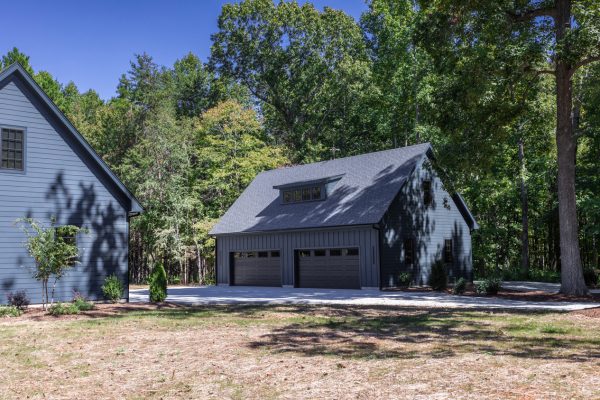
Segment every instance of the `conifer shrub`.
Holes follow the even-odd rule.
[[[150,302],[157,303],[164,302],[167,296],[167,278],[165,270],[162,264],[158,263],[154,268],[151,274],[149,282],[150,283],[149,292]]]

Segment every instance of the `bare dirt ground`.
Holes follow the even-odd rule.
[[[188,307],[120,304],[116,305],[98,305],[96,310],[76,316],[55,318],[46,315],[40,310],[32,310],[21,317],[0,319],[0,362],[2,366],[0,398],[89,398],[128,399],[223,398],[239,399],[302,398],[361,399],[384,398],[437,399],[499,399],[600,398],[600,318],[596,309],[567,313],[500,312],[437,309],[364,307],[254,306]]]

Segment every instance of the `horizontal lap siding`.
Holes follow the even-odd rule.
[[[336,247],[359,247],[361,287],[379,287],[377,231],[371,228],[349,228],[347,229],[331,229],[274,233],[230,235],[218,236],[217,241],[217,283],[222,284],[229,284],[230,253],[240,251],[278,250],[281,252],[282,278],[282,285],[294,285],[294,274],[295,250]]]
[[[383,286],[396,286],[398,274],[402,272],[410,272],[416,284],[427,284],[432,263],[442,258],[444,241],[452,238],[454,247],[454,262],[448,266],[452,280],[458,277],[472,278],[471,234],[469,228],[459,210],[437,175],[431,168],[423,167],[416,171],[396,198],[385,215],[381,236],[382,282]],[[403,244],[405,239],[415,239],[415,264],[405,266]],[[423,205],[422,180],[432,180],[433,202],[427,209]]]
[[[28,216],[48,224],[51,217],[56,217],[58,224],[72,224],[87,227],[89,233],[78,236],[81,264],[68,271],[57,285],[55,296],[60,300],[71,300],[74,289],[93,299],[102,299],[101,287],[106,276],[115,272],[123,282],[127,284],[128,230],[127,218],[125,210],[54,129],[12,82],[0,90],[0,125],[23,127],[26,131],[26,173],[13,173],[0,170],[0,303],[6,302],[7,293],[18,290],[26,290],[33,303],[41,302],[41,284],[31,277],[34,269],[34,262],[25,249],[25,235],[15,225],[15,220]]]

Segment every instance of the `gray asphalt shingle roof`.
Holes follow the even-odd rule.
[[[417,164],[431,148],[429,143],[417,145],[315,163],[267,171],[258,175],[223,216],[210,233],[214,235],[247,232],[255,232],[354,225],[376,224],[380,221],[390,204]],[[340,175],[332,191],[325,200],[302,203],[282,204],[279,197],[279,190],[273,187],[334,177]]]

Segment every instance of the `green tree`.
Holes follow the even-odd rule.
[[[475,58],[480,57],[481,68],[471,70],[472,77],[476,79],[484,71],[488,79],[501,76],[505,80],[516,80],[537,79],[545,74],[551,76],[555,84],[556,125],[558,214],[560,223],[560,245],[562,280],[561,292],[576,295],[588,293],[583,278],[578,239],[578,228],[576,208],[575,169],[576,138],[571,117],[573,111],[572,88],[572,79],[577,70],[600,58],[599,48],[600,32],[597,28],[600,18],[600,7],[597,2],[585,0],[526,1],[516,2],[509,1],[493,2],[467,1],[459,3],[451,3],[440,0],[423,5],[423,20],[422,27],[432,52],[445,67],[471,64],[462,62],[466,57]]]
[[[373,78],[380,93],[373,111],[378,114],[377,121],[382,138],[374,138],[394,147],[418,143],[432,139],[436,131],[429,123],[431,93],[434,89],[435,77],[432,71],[431,59],[423,48],[419,46],[415,39],[415,31],[419,10],[414,0],[374,0],[369,2],[369,10],[362,15],[361,21],[373,66]]]
[[[79,227],[70,225],[57,226],[53,219],[49,226],[43,224],[30,218],[25,218],[17,221],[27,238],[27,249],[30,255],[35,260],[36,268],[33,277],[42,282],[42,304],[45,311],[50,298],[50,305],[53,303],[55,290],[57,282],[61,279],[68,270],[78,264],[79,251],[74,238],[81,232],[86,230]],[[49,297],[48,282],[53,277],[51,296]]]
[[[196,127],[195,136],[195,145],[197,161],[195,176],[195,189],[205,208],[207,217],[213,219],[221,216],[259,172],[279,167],[289,162],[283,155],[281,148],[268,145],[267,138],[254,110],[247,108],[236,102],[230,100],[222,103],[206,112]]]
[[[320,13],[310,2],[300,5],[296,2],[281,2],[276,5],[270,0],[246,0],[236,4],[225,4],[218,21],[218,31],[214,36],[210,64],[223,76],[229,77],[246,86],[254,98],[260,103],[270,133],[288,146],[292,153],[294,161],[304,161],[317,159],[329,154],[328,148],[335,145],[347,135],[355,135],[363,138],[370,129],[360,125],[365,121],[366,110],[360,107],[360,100],[369,91],[365,89],[370,83],[370,67],[361,30],[354,20],[342,12],[328,8]],[[369,142],[357,140],[345,140],[350,145]],[[355,118],[355,126],[350,126],[349,120]]]
[[[14,46],[6,55],[2,56],[2,61],[1,68],[3,69],[7,67],[16,62],[17,62],[31,75],[33,75],[33,69],[30,64],[29,59],[30,57],[21,52]]]

